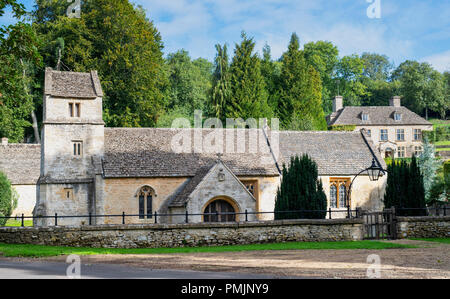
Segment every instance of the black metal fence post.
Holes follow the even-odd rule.
[[[58,226],[58,215],[59,214],[55,213],[55,226]]]
[[[92,225],[92,214],[90,211],[89,216],[89,225]]]
[[[155,211],[154,216],[155,220],[155,224],[159,223],[157,221],[157,211]]]
[[[247,223],[248,219],[248,212],[246,208],[245,213],[245,220]]]
[[[347,209],[348,218],[351,219],[351,212],[350,207],[348,204]]]
[[[24,227],[24,214],[22,214],[21,217],[21,226]]]
[[[329,219],[332,219],[332,211],[330,206],[328,213],[329,211]]]
[[[188,223],[188,215],[189,215],[187,210],[186,209],[185,216],[185,223]]]
[[[125,222],[125,212],[123,212],[122,215],[122,223],[124,226]]]

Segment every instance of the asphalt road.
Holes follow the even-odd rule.
[[[266,275],[259,275],[224,272],[204,272],[180,270],[164,270],[158,269],[136,268],[119,265],[95,264],[81,264],[80,271],[81,279],[272,279],[277,277]],[[69,264],[54,262],[32,262],[0,260],[0,279],[65,279],[69,278],[66,274]]]

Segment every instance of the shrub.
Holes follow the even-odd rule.
[[[283,165],[283,174],[281,184],[278,190],[275,205],[275,212],[285,211],[315,210],[313,212],[275,213],[275,219],[325,219],[327,204],[327,199],[323,189],[322,183],[318,178],[318,172],[317,165],[307,154],[300,157],[292,157],[289,166]]]
[[[17,201],[18,197],[16,192],[12,187],[10,182],[6,176],[6,175],[0,172],[0,217],[9,217],[17,206]],[[0,226],[4,226],[7,220],[8,219],[0,219]]]

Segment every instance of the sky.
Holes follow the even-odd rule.
[[[291,34],[296,31],[302,45],[308,42],[322,40],[330,41],[338,47],[341,56],[369,52],[387,55],[396,66],[407,59],[430,62],[438,71],[450,71],[450,1],[445,0],[270,0],[132,0],[135,4],[142,5],[146,10],[148,19],[152,20],[161,33],[165,48],[165,55],[181,49],[187,50],[193,58],[203,57],[212,61],[215,56],[215,44],[227,43],[230,49],[239,41],[243,30],[257,42],[256,50],[261,53],[266,42],[271,48],[273,58],[278,59],[287,48]],[[0,25],[10,24],[15,21],[9,11],[0,18]],[[28,10],[32,9],[34,0],[21,0]]]

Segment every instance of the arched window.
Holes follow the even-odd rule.
[[[205,214],[210,213],[219,213],[216,215],[204,215],[204,222],[234,222],[236,218],[235,212],[236,212],[232,205],[228,202],[224,200],[216,200],[212,202],[205,208],[204,212]],[[221,213],[230,213],[228,214],[222,214],[221,216]]]
[[[339,187],[339,207],[341,208],[345,208],[346,206],[346,201],[345,203],[346,195],[346,186],[343,184],[342,183]]]
[[[152,218],[153,209],[152,205],[153,195],[154,197],[154,192],[152,188],[148,186],[143,186],[140,190],[138,194],[139,202],[139,218],[142,219],[148,218]]]
[[[336,185],[331,185],[330,188],[330,207],[333,208],[337,208],[337,190]]]

